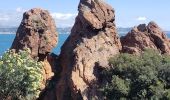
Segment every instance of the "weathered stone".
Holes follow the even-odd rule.
[[[56,45],[58,41],[58,33],[56,32],[56,28],[54,20],[53,20],[48,11],[40,9],[41,8],[34,8],[24,13],[22,21],[17,31],[16,36],[13,43],[11,47],[11,49],[15,49],[17,52],[26,48],[28,48],[31,50],[31,54],[30,54],[32,58],[39,58],[39,61],[42,61],[43,67],[43,71],[42,69],[43,75],[43,80],[41,88],[43,90],[45,87],[47,81],[51,79],[54,74],[52,70],[52,67],[54,66],[51,66],[53,62],[48,59],[46,59],[50,56],[49,54]]]
[[[135,54],[140,54],[143,50],[148,49],[152,49],[157,50],[161,53],[163,54],[167,53],[165,54],[170,54],[170,42],[166,35],[158,25],[154,22],[150,22],[147,26],[144,24],[139,25],[138,27],[134,27],[126,36],[122,37],[121,38],[122,47],[122,52],[126,53]]]
[[[77,15],[76,20],[70,35],[62,47],[61,52],[60,59],[62,67],[62,71],[61,78],[58,84],[57,85],[57,93],[56,93],[58,100],[67,100],[71,98],[75,100],[83,99],[85,100],[89,99],[93,98],[100,99],[103,99],[98,97],[96,89],[95,84],[99,84],[97,83],[98,77],[98,70],[104,68],[108,67],[108,59],[114,55],[118,54],[121,49],[121,44],[116,31],[114,10],[113,11],[112,7],[100,0],[80,0],[79,9],[78,7],[79,12],[78,17]],[[71,96],[69,93],[70,90]]]
[[[58,33],[56,32],[56,28],[54,20],[53,20],[48,11],[37,8],[33,9],[32,9],[27,12],[24,13],[22,21],[17,31],[16,36],[12,45],[11,49],[19,50],[23,50],[25,48],[29,48],[31,51],[31,56],[33,57],[37,57],[40,55],[45,55],[51,52],[52,50],[56,45],[58,41]]]

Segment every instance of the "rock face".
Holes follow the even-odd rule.
[[[47,59],[49,55],[48,55],[56,45],[58,41],[58,33],[56,32],[56,28],[54,20],[53,20],[48,11],[40,9],[41,8],[36,8],[29,10],[30,11],[24,13],[22,21],[17,31],[16,36],[13,43],[11,47],[11,49],[15,49],[17,51],[22,50],[25,48],[29,48],[31,51],[31,55],[33,58],[37,58],[38,57],[41,62],[42,60],[43,66],[44,64],[43,77],[44,77],[42,89],[45,88],[45,84],[47,80],[51,78],[54,74],[52,71],[52,67],[49,60]]]
[[[56,31],[56,28],[54,20],[53,20],[48,11],[37,8],[33,9],[32,9],[29,11],[24,13],[22,21],[17,31],[16,36],[12,45],[11,49],[20,50],[24,49],[25,48],[30,48],[32,57],[37,57],[40,55],[45,55],[51,52],[52,50],[56,45],[58,41],[57,42],[58,35]]]
[[[138,54],[142,52],[143,50],[148,48],[157,50],[161,53],[163,54],[167,53],[165,54],[170,54],[170,42],[166,35],[161,29],[155,22],[150,22],[148,25],[144,24],[142,24],[138,26],[133,28],[126,36],[122,37],[121,38],[122,48],[122,52],[127,53],[134,54]]]
[[[97,93],[95,89],[96,88],[94,84],[99,84],[97,83],[98,77],[98,71],[99,71],[103,68],[109,67],[108,66],[108,58],[114,55],[118,54],[121,49],[121,44],[116,31],[115,22],[114,24],[115,18],[114,11],[112,7],[100,0],[80,0],[79,6],[78,11],[79,9],[78,17],[77,15],[76,20],[70,35],[62,47],[61,52],[60,58],[63,71],[62,70],[61,78],[58,84],[57,85],[57,93],[56,93],[58,100],[68,100],[71,98],[75,100],[83,99],[85,100],[89,99],[90,100],[93,98],[97,99],[101,99],[102,98],[98,98]]]

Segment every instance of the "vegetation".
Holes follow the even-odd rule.
[[[146,50],[144,53],[139,56],[132,55],[128,54],[121,54],[118,56],[110,59],[109,63],[110,61],[111,68],[103,71],[102,72],[103,79],[104,83],[101,87],[100,89],[107,100],[170,100],[170,57],[165,55],[159,55],[159,53],[155,51],[151,50]]]
[[[29,50],[23,51],[17,53],[13,52],[15,51],[9,50],[0,58],[0,100],[5,100],[8,98],[12,99],[13,100],[33,100],[38,97],[38,96],[40,92],[40,85],[42,81],[42,65],[41,63],[34,60],[29,56]]]

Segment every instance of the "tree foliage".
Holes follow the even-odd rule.
[[[34,100],[39,95],[40,91],[40,85],[42,81],[42,65],[41,63],[37,61],[32,59],[29,55],[29,50],[23,51],[16,53],[14,51],[10,50],[3,54],[3,55],[0,59],[0,99],[3,100],[9,98],[13,100]]]
[[[118,100],[122,99],[129,100],[162,100],[170,100],[170,56],[162,55],[161,56],[158,52],[151,50],[147,50],[139,56],[128,54],[121,54],[115,57],[111,58],[109,62],[110,62],[111,68],[102,71],[102,76],[105,81],[103,85],[100,89],[107,100]]]

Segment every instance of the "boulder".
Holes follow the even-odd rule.
[[[35,8],[28,11],[23,14],[23,18],[21,23],[17,31],[16,36],[11,47],[11,49],[13,49],[17,52],[20,50],[25,50],[23,49],[29,48],[31,52],[30,55],[33,58],[38,58],[40,62],[41,61],[42,61],[43,67],[43,79],[44,77],[42,84],[42,91],[45,87],[46,83],[46,81],[51,79],[54,74],[52,68],[54,66],[51,66],[53,62],[52,62],[48,59],[50,55],[49,54],[56,45],[58,41],[58,33],[56,32],[56,28],[54,20],[52,18],[47,10],[43,10],[39,8]]]
[[[70,35],[64,44],[61,49],[60,60],[60,61],[62,68],[61,78],[58,83],[56,87],[56,91],[57,91],[56,95],[58,100],[68,100],[71,98],[75,100],[83,99],[85,100],[90,99],[88,100],[95,99],[101,99],[103,98],[99,98],[98,93],[96,89],[96,85],[100,83],[98,83],[99,77],[99,72],[104,68],[109,67],[108,64],[108,59],[113,56],[117,54],[118,54],[121,49],[121,45],[120,40],[117,33],[115,23],[115,13],[112,7],[101,0],[80,0],[79,6],[78,9],[79,12],[74,25],[71,31]]]
[[[154,22],[150,22],[148,25],[144,24],[140,24],[139,26],[135,27],[125,36],[121,37],[122,48],[122,52],[126,53],[135,54],[139,54],[146,49],[153,49],[158,51],[163,54],[170,54],[170,42],[168,38],[161,28]]]
[[[11,49],[15,49],[16,51],[21,50],[22,50],[25,48],[29,48],[31,51],[31,56],[34,57],[39,57],[39,55],[45,55],[51,52],[52,50],[56,45],[58,41],[58,33],[56,32],[56,28],[54,20],[52,18],[47,10],[43,10],[39,8],[34,8],[24,13],[22,21],[17,31],[16,36],[11,47]]]

